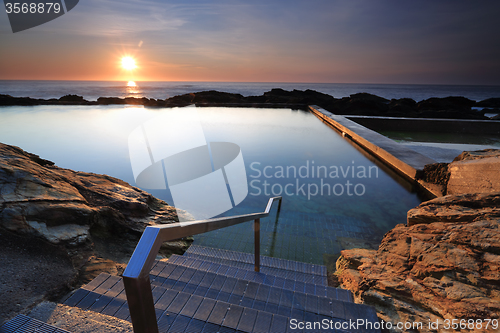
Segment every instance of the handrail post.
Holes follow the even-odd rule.
[[[149,276],[132,279],[124,276],[123,281],[126,292],[127,301],[134,332],[135,333],[159,333],[156,315]]]
[[[254,243],[255,261],[255,265],[254,270],[257,272],[261,271],[260,270],[260,218],[254,220]]]
[[[123,282],[133,328],[135,333],[158,333],[158,326],[156,320],[156,314],[154,306],[149,274],[157,254],[163,242],[181,238],[227,227],[237,224],[254,220],[255,271],[260,272],[260,218],[264,218],[268,216],[275,200],[279,200],[278,212],[277,217],[278,219],[282,198],[280,197],[269,198],[268,203],[264,212],[248,214],[236,216],[188,222],[184,224],[178,223],[167,224],[159,226],[148,226],[143,233],[139,242],[123,274]]]

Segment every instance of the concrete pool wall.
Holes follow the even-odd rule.
[[[376,131],[416,131],[423,132],[446,133],[476,134],[485,135],[500,135],[500,121],[490,120],[449,119],[417,118],[388,117],[372,116],[365,116],[347,115],[345,117],[361,125]]]
[[[309,106],[309,110],[324,122],[340,132],[346,137],[373,155],[396,171],[399,174],[411,181],[430,197],[442,196],[441,191],[430,184],[417,181],[417,174],[423,170],[425,165],[436,163],[436,161],[424,155],[414,151],[358,123],[343,116],[334,114],[317,106]]]

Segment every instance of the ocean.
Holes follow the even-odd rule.
[[[15,97],[50,98],[59,98],[68,94],[74,94],[79,95],[90,101],[95,101],[99,97],[145,97],[159,99],[164,99],[178,95],[209,90],[214,90],[232,93],[237,93],[247,96],[261,95],[265,92],[275,88],[304,90],[309,89],[328,94],[336,98],[348,97],[352,94],[363,92],[369,93],[389,99],[410,98],[419,101],[433,97],[463,96],[475,101],[479,101],[489,98],[500,97],[500,86],[458,85],[377,84],[312,83],[268,83],[210,82],[135,82],[137,86],[127,86],[127,82],[120,81],[15,81],[0,80],[0,94],[7,94]]]

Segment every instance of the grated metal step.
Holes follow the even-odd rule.
[[[201,296],[195,292],[181,291],[160,285],[155,281],[152,286],[158,324],[161,332],[202,332],[206,331],[223,332],[288,332],[290,328],[288,324],[291,318],[308,321],[320,321],[324,319],[340,322],[355,320],[360,317],[372,320],[377,320],[375,311],[370,307],[357,304],[338,301],[318,303],[313,302],[319,297],[297,293],[293,293],[277,295],[272,293],[271,287],[264,285],[266,292],[260,293],[260,288],[253,291],[256,304],[262,304],[264,308],[254,308],[242,305],[235,296],[234,290],[240,290],[245,296],[245,290],[241,291],[242,287],[247,287],[251,284],[246,285],[238,284],[238,279],[228,278],[235,283],[223,284],[219,289],[219,294],[224,295],[228,294],[229,298],[220,299]],[[122,319],[130,321],[128,306],[126,302],[121,278],[105,274],[101,274],[89,284],[76,291],[66,300],[65,304],[110,315]],[[291,310],[285,315],[280,314],[279,310],[284,308],[291,304]],[[306,311],[303,307],[312,307],[316,308],[316,313]],[[198,287],[204,286],[206,281],[202,278]],[[289,303],[281,305],[283,301]],[[282,292],[280,288],[275,290]]]
[[[153,291],[158,325],[160,332],[207,332],[213,328],[217,332],[236,332],[236,330],[243,332],[254,332],[255,321],[258,316],[269,318],[269,322],[266,331],[271,331],[271,326],[275,325],[275,332],[286,332],[287,318],[279,315],[274,315],[260,311],[248,309],[225,302],[160,287],[155,287]],[[111,278],[116,281],[115,277],[111,277],[107,274],[101,274],[95,279],[102,283],[96,287],[98,283],[79,289],[66,300],[65,304],[69,306],[75,306],[85,310],[90,310],[116,317],[130,322],[130,315],[123,291],[115,297],[110,297],[110,293],[123,288],[123,282],[119,280],[102,295],[95,292]],[[106,288],[101,288],[101,293]]]
[[[184,256],[203,256],[232,261],[233,262],[239,262],[254,265],[254,256],[253,254],[227,250],[201,246],[195,245],[191,245],[184,254]],[[312,264],[289,260],[265,256],[261,256],[261,266],[266,267],[274,268],[308,274],[318,275],[326,277],[327,271],[325,266],[321,265]]]
[[[338,314],[341,319],[344,306],[343,301],[325,296],[320,296],[289,290],[268,285],[215,274],[211,272],[203,272],[179,266],[172,270],[172,266],[168,265],[152,282],[152,286],[186,292],[192,294],[228,302],[232,304],[248,307],[259,310],[265,310],[269,312],[288,316],[294,311],[304,311],[331,316]],[[174,278],[165,277],[169,272]]]
[[[165,272],[160,276],[166,278],[165,274],[170,274],[170,271],[174,269],[174,265],[194,269],[205,272],[209,272],[230,277],[251,281],[294,291],[299,292],[322,296],[349,302],[353,301],[352,293],[348,290],[326,286],[322,281],[316,284],[314,283],[317,276],[281,270],[277,271],[277,275],[268,274],[244,269],[194,258],[175,255],[172,255],[167,262],[161,262],[158,267],[162,265],[172,265],[172,268],[165,268]],[[171,278],[176,280],[176,274]],[[158,270],[153,268],[155,272]]]
[[[340,323],[361,317],[377,321],[375,312],[371,307],[289,290],[251,281],[247,281],[228,276],[218,275],[210,271],[191,268],[162,261],[157,261],[151,271],[152,288],[158,322],[161,329],[175,332],[185,326],[186,332],[193,332],[194,326],[203,329],[212,329],[214,324],[221,331],[235,332],[236,329],[243,332],[267,332],[259,326],[264,324],[270,331],[274,324],[277,332],[285,332],[279,323],[284,322],[287,327],[290,319],[318,322],[324,319]],[[103,273],[87,285],[78,290],[66,300],[65,305],[76,306],[85,310],[90,310],[130,321],[130,315],[121,278]],[[257,316],[270,319],[259,321],[257,326]],[[203,317],[206,310],[211,317]],[[211,262],[208,268],[215,266]],[[186,258],[190,261],[196,261],[191,258]],[[252,325],[252,330],[247,328]]]
[[[280,277],[288,277],[294,280],[305,280],[312,281],[312,283],[320,285],[327,285],[327,278],[326,274],[324,275],[309,273],[304,273],[299,271],[291,270],[284,268],[279,268],[261,265],[260,268],[260,272],[263,273]],[[199,255],[191,253],[186,253],[181,257],[186,257],[193,258],[201,260],[208,261],[242,269],[249,271],[254,271],[254,263],[248,263],[226,259],[218,258],[209,256]]]
[[[70,332],[45,323],[41,321],[34,319],[24,315],[20,314],[11,320],[0,327],[0,333],[63,333],[70,333]]]

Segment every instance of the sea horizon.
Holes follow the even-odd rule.
[[[285,82],[241,82],[219,81],[134,81],[136,86],[127,86],[128,81],[66,80],[0,80],[0,93],[18,97],[44,98],[42,99],[58,98],[70,94],[76,94],[90,101],[94,101],[101,97],[128,97],[164,99],[179,95],[209,90],[240,94],[246,96],[256,96],[275,88],[280,88],[286,90],[313,90],[327,94],[337,98],[348,97],[353,94],[360,93],[370,93],[388,99],[412,98],[417,102],[434,97],[462,96],[476,101],[500,97],[500,86],[496,85],[427,84],[361,83],[317,83]]]

